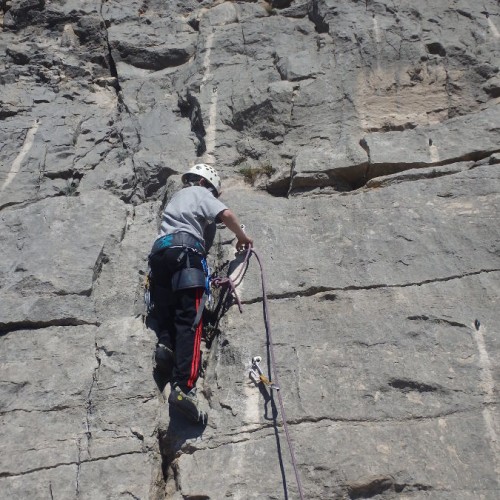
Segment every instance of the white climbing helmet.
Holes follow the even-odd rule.
[[[199,176],[205,179],[212,185],[216,192],[217,196],[220,194],[221,182],[220,178],[216,170],[212,167],[206,164],[197,164],[192,167],[186,173],[182,175],[182,183],[186,182],[185,180],[186,176],[190,174],[194,174]]]

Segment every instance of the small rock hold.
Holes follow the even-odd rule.
[[[141,431],[136,428],[131,428],[130,430],[132,434],[138,438],[138,439],[142,441],[144,440],[144,436]]]
[[[62,47],[73,47],[79,45],[79,40],[71,24],[68,24],[64,26],[64,27],[60,42]]]
[[[483,89],[490,97],[495,98],[500,97],[500,77],[498,76],[493,76],[495,77],[489,79],[483,86]]]
[[[95,81],[93,82],[102,87],[117,87],[118,81],[116,77],[100,77],[93,80]]]

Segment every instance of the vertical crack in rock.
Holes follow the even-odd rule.
[[[125,152],[130,151],[129,157],[131,161],[134,178],[134,184],[131,197],[137,194],[137,189],[139,182],[137,167],[135,162],[134,155],[138,150],[141,143],[141,139],[139,131],[135,123],[135,119],[133,114],[128,107],[124,99],[116,63],[113,56],[112,49],[109,39],[108,29],[110,26],[110,22],[104,18],[103,11],[103,6],[106,0],[101,0],[100,11],[100,15],[103,21],[105,29],[105,40],[108,53],[107,56],[110,74],[116,84],[112,85],[115,89],[118,101],[117,111],[119,118],[124,111],[128,116],[128,118],[133,127],[137,142],[135,146],[129,146],[126,141],[121,131],[117,130],[117,134],[122,148]],[[142,6],[148,7],[146,0]]]
[[[39,166],[38,173],[38,177],[35,188],[35,192],[37,196],[40,191],[42,184],[44,178],[46,174],[46,169],[47,151],[47,147],[44,147],[43,151],[43,155],[41,156]]]
[[[86,295],[90,295],[92,290],[93,286],[99,277],[102,271],[104,264],[108,263],[109,262],[109,258],[107,256],[104,251],[104,247],[102,247],[100,252],[97,258],[95,265],[94,265],[92,281],[92,286],[91,288]]]
[[[80,482],[81,461],[81,437],[78,437],[76,443],[78,451],[77,461],[76,465],[77,467],[75,485],[76,483],[75,490],[75,497],[77,498],[79,497],[80,487],[79,480]]]
[[[188,91],[184,99],[180,94],[178,97],[178,106],[182,117],[190,119],[191,125],[191,130],[195,135],[198,140],[198,143],[196,149],[196,155],[199,157],[203,155],[206,151],[206,143],[205,141],[206,131],[204,126],[201,108],[199,101]]]
[[[93,395],[94,387],[98,386],[99,372],[101,364],[100,349],[96,340],[94,344],[95,348],[95,356],[97,364],[95,368],[93,373],[91,385],[87,396],[86,419],[86,431],[85,433],[87,442],[86,443],[86,451],[89,457],[91,457],[91,442],[92,438],[91,421],[94,409],[93,402]]]
[[[450,89],[451,85],[451,81],[447,65],[444,65],[445,77],[445,83],[444,87],[447,95],[447,118],[451,118],[453,116],[452,111],[452,92]]]
[[[143,15],[148,11],[149,7],[149,0],[143,0],[141,5],[138,10],[138,14],[141,15]],[[107,0],[103,0],[105,1]]]
[[[173,467],[173,462],[175,458],[176,451],[172,442],[172,438],[168,435],[168,431],[164,431],[158,430],[158,447],[160,452],[161,460],[161,467],[163,482],[166,485],[170,478],[170,470],[173,475],[175,479],[175,471]]]
[[[314,0],[309,4],[308,11],[308,16],[311,21],[315,26],[316,31],[319,33],[329,33],[329,23],[325,22],[325,17],[320,15],[319,8],[319,0]]]
[[[359,186],[357,187],[360,187],[369,180],[370,171],[372,164],[370,150],[369,146],[366,140],[364,138],[359,141],[360,146],[364,149],[367,155],[367,164],[364,176],[364,182]]]
[[[248,68],[249,63],[249,59],[247,51],[247,47],[246,40],[244,32],[244,25],[245,24],[241,23],[240,24],[242,36],[243,46],[243,50],[245,57],[245,63]]]
[[[114,87],[116,91],[120,100],[120,95],[121,89],[118,72],[114,58],[112,54],[112,49],[109,40],[108,28],[110,27],[110,22],[104,18],[103,11],[103,7],[106,0],[101,0],[100,11],[99,11],[105,30],[105,41],[107,49],[107,60],[109,67],[110,75],[115,79],[115,83]]]

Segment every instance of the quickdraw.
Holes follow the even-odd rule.
[[[249,377],[257,386],[260,382],[274,390],[279,391],[279,387],[275,384],[269,380],[269,378],[265,376],[259,364],[262,360],[261,356],[256,356],[252,358],[252,363],[251,368],[249,372]]]

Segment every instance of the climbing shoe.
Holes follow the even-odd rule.
[[[163,344],[158,343],[155,350],[155,357],[156,367],[160,370],[162,374],[170,380],[172,375],[172,371],[174,366],[174,355],[172,350],[168,347]]]
[[[177,409],[193,422],[205,425],[207,422],[207,413],[201,409],[196,394],[196,387],[187,393],[184,393],[179,386],[174,386],[172,389],[168,399],[170,406]]]

